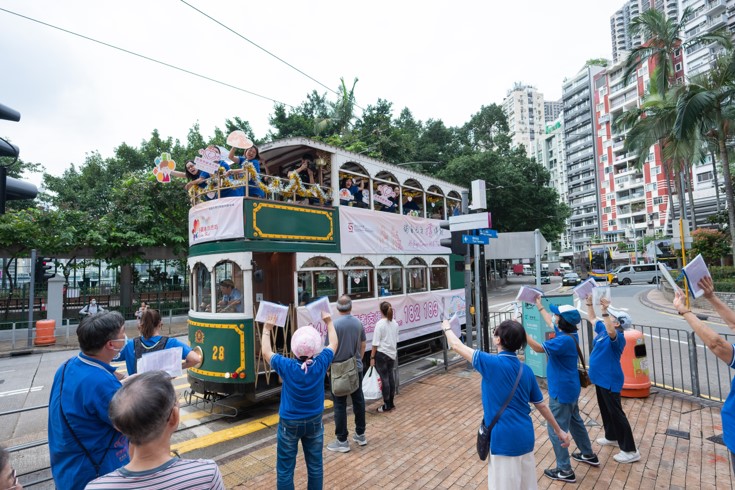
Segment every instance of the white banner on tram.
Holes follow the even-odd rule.
[[[367,348],[370,349],[372,336],[376,324],[382,317],[379,306],[382,301],[390,302],[394,311],[394,320],[399,324],[399,341],[403,341],[430,333],[439,331],[441,320],[450,318],[455,312],[461,323],[465,323],[465,308],[464,289],[457,290],[445,290],[422,293],[415,293],[408,295],[387,296],[368,300],[357,300],[353,301],[352,315],[359,319],[363,324],[367,337]],[[298,307],[298,327],[311,324],[326,338],[326,326],[323,322],[313,323],[311,316],[305,307]],[[331,304],[333,319],[338,318],[339,314],[335,306]]]
[[[377,253],[381,254],[402,253],[445,254],[449,253],[448,248],[440,246],[440,238],[450,238],[450,231],[441,229],[437,220],[387,213],[375,212],[370,210],[347,206],[339,206],[340,224],[341,252],[347,254]]]
[[[189,246],[196,244],[211,241],[244,237],[243,199],[239,197],[228,197],[205,202],[197,205],[189,210]]]

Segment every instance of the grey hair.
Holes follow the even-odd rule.
[[[336,307],[339,312],[346,313],[352,311],[352,302],[351,298],[347,295],[343,295],[337,300]]]
[[[109,417],[115,428],[127,437],[132,444],[139,445],[152,441],[162,434],[177,400],[176,394],[169,374],[163,371],[149,371],[130,378],[117,392],[112,399],[109,406]]]
[[[83,353],[88,354],[93,354],[100,351],[108,341],[114,339],[118,334],[125,322],[124,318],[118,311],[104,311],[93,315],[89,315],[82,320],[77,328],[78,342]]]

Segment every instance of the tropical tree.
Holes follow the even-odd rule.
[[[733,98],[735,94],[735,52],[730,51],[725,55],[717,57],[711,70],[703,77],[690,84],[678,102],[674,132],[677,138],[684,138],[693,131],[697,131],[704,126],[712,129],[718,141],[718,155],[721,160],[727,201],[729,228],[733,256],[735,257],[735,198],[727,144],[727,140],[731,133],[731,127],[735,117],[735,107],[733,107]]]

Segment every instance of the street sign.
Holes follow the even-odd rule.
[[[487,212],[481,213],[469,214],[449,217],[450,232],[490,228],[492,227],[491,217],[491,213]]]
[[[462,243],[466,244],[479,245],[488,245],[490,237],[486,236],[472,235],[462,235]]]
[[[484,236],[486,236],[490,238],[498,238],[498,234],[497,230],[489,229],[482,229],[478,230],[479,235]]]

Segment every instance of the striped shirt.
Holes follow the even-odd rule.
[[[157,490],[161,489],[174,490],[182,489],[201,490],[224,490],[225,488],[220,471],[214,461],[200,459],[192,460],[173,458],[157,468],[144,471],[129,471],[123,467],[92,481],[86,486],[86,490],[111,490],[140,489]]]

